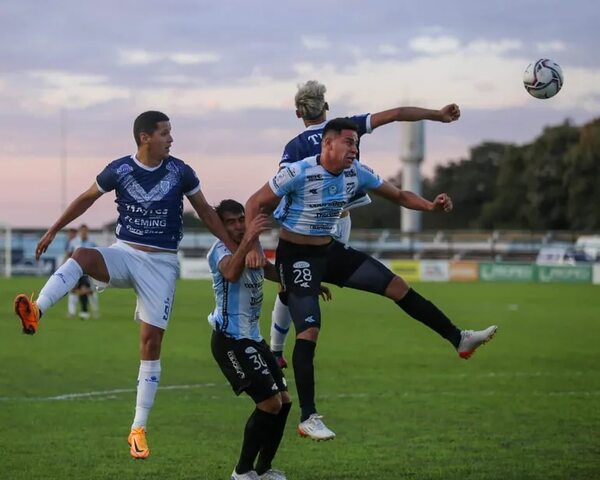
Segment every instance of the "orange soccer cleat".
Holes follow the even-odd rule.
[[[30,335],[35,334],[39,325],[40,313],[38,306],[33,300],[33,293],[30,298],[23,294],[18,294],[14,301],[14,310],[21,320],[23,333]]]
[[[146,433],[144,427],[140,427],[138,428],[132,428],[132,429],[128,437],[128,442],[130,446],[130,453],[133,458],[140,459],[144,459],[148,457],[150,453],[146,438]]]

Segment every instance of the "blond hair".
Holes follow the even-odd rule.
[[[323,112],[325,108],[325,99],[324,95],[326,91],[326,86],[315,80],[310,80],[305,83],[298,86],[298,90],[295,96],[295,102],[296,108],[300,114],[301,118],[307,120],[313,120],[319,117]]]

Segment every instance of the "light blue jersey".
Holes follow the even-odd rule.
[[[375,189],[382,185],[383,180],[367,166],[355,160],[351,167],[336,175],[329,172],[320,164],[320,154],[289,165],[278,172],[274,177],[269,180],[269,185],[276,195],[283,198],[274,213],[275,219],[287,230],[304,235],[319,236],[334,235],[337,221],[351,198],[361,189]]]
[[[322,137],[323,131],[328,121],[323,121],[322,123],[308,126],[305,130],[287,143],[285,147],[279,164],[280,168],[286,167],[293,163],[300,161],[308,157],[320,154],[321,150]],[[360,161],[360,140],[363,135],[372,133],[371,120],[371,114],[364,114],[347,117],[356,124],[358,129],[357,133],[359,138],[358,150],[356,158]],[[357,190],[347,204],[346,211],[357,207],[368,205],[372,201],[364,190]]]
[[[241,276],[237,282],[230,282],[225,279],[217,266],[224,257],[233,255],[221,240],[214,243],[207,255],[209,266],[213,279],[213,286],[216,305],[214,310],[208,317],[208,321],[214,329],[238,340],[243,338],[250,339],[260,342],[263,338],[260,333],[259,324],[263,295],[264,269],[251,269],[245,268]]]

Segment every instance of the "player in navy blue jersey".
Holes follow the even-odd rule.
[[[452,210],[452,200],[442,192],[431,202],[410,191],[404,191],[383,180],[367,166],[355,159],[358,153],[358,127],[352,119],[340,118],[328,122],[323,131],[321,153],[294,163],[281,170],[248,200],[246,207],[246,220],[249,225],[259,213],[274,212],[274,216],[281,226],[276,261],[283,289],[287,293],[289,309],[296,331],[296,341],[292,360],[301,411],[301,417],[298,431],[300,435],[318,440],[332,439],[336,436],[322,421],[315,404],[314,356],[321,320],[317,286],[324,282],[365,291],[388,297],[409,315],[429,327],[452,344],[461,358],[469,358],[478,347],[489,340],[497,330],[495,325],[481,331],[459,330],[442,311],[415,291],[400,277],[394,274],[377,260],[334,239],[337,220],[356,191],[367,190],[406,208],[417,210],[448,212]]]
[[[329,106],[325,99],[326,86],[312,79],[299,87],[295,96],[296,116],[302,120],[306,129],[287,143],[284,149],[279,165],[282,168],[306,158],[320,153],[322,135]],[[434,110],[417,107],[399,107],[371,114],[356,115],[349,117],[356,123],[359,142],[363,135],[372,133],[378,127],[394,122],[428,120],[448,123],[458,120],[460,116],[460,108],[455,104],[449,104],[439,110]],[[281,291],[276,299],[273,311],[270,336],[271,348],[282,367],[287,365],[283,352],[286,337],[290,327],[291,321],[285,293]],[[332,236],[344,244],[348,244],[351,228],[351,219],[349,213],[351,209],[369,204],[371,200],[364,190],[357,190],[342,212]],[[359,161],[359,151],[356,156]]]
[[[225,243],[234,252],[236,248],[215,211],[207,202],[201,190],[200,182],[192,168],[169,153],[173,142],[170,120],[163,112],[149,111],[139,115],[134,122],[133,131],[138,153],[120,158],[107,165],[90,187],[75,199],[42,237],[36,248],[36,259],[45,252],[58,231],[84,213],[106,192],[115,190],[118,215],[116,230],[116,243],[106,248],[78,248],[69,259],[48,279],[35,302],[22,294],[15,297],[14,308],[22,323],[24,334],[35,334],[40,317],[72,289],[83,274],[93,277],[102,287],[133,288],[136,294],[137,302],[134,317],[140,324],[140,363],[135,414],[128,440],[133,458],[147,458],[150,452],[146,441],[146,423],[153,404],[161,373],[160,356],[162,339],[171,314],[179,268],[176,252],[183,234],[182,229],[183,197],[187,197],[193,207],[210,231]]]

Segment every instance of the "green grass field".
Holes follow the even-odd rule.
[[[385,299],[334,287],[334,301],[323,307],[324,324],[316,357],[318,406],[328,426],[339,435],[333,442],[315,443],[295,435],[299,407],[294,406],[275,466],[286,471],[290,480],[419,479],[600,479],[600,288],[592,286],[499,284],[420,284],[415,287],[439,306],[464,329],[499,324],[498,336],[468,361],[460,360],[450,346]],[[248,397],[235,398],[211,357],[209,347],[210,330],[205,318],[214,305],[209,281],[181,281],[170,326],[163,345],[161,386],[149,423],[150,459],[136,462],[129,457],[126,439],[133,416],[138,358],[138,328],[132,320],[135,299],[129,290],[110,290],[101,295],[102,318],[83,322],[65,318],[65,300],[46,314],[39,331],[33,338],[21,334],[18,320],[12,313],[12,297],[20,291],[39,291],[44,279],[1,279],[0,284],[0,366],[0,479],[228,479],[238,455],[243,425],[253,407]],[[275,290],[270,285],[265,296],[263,332],[267,333]],[[292,395],[296,397],[292,371],[287,370]],[[289,358],[293,342],[287,343]]]

